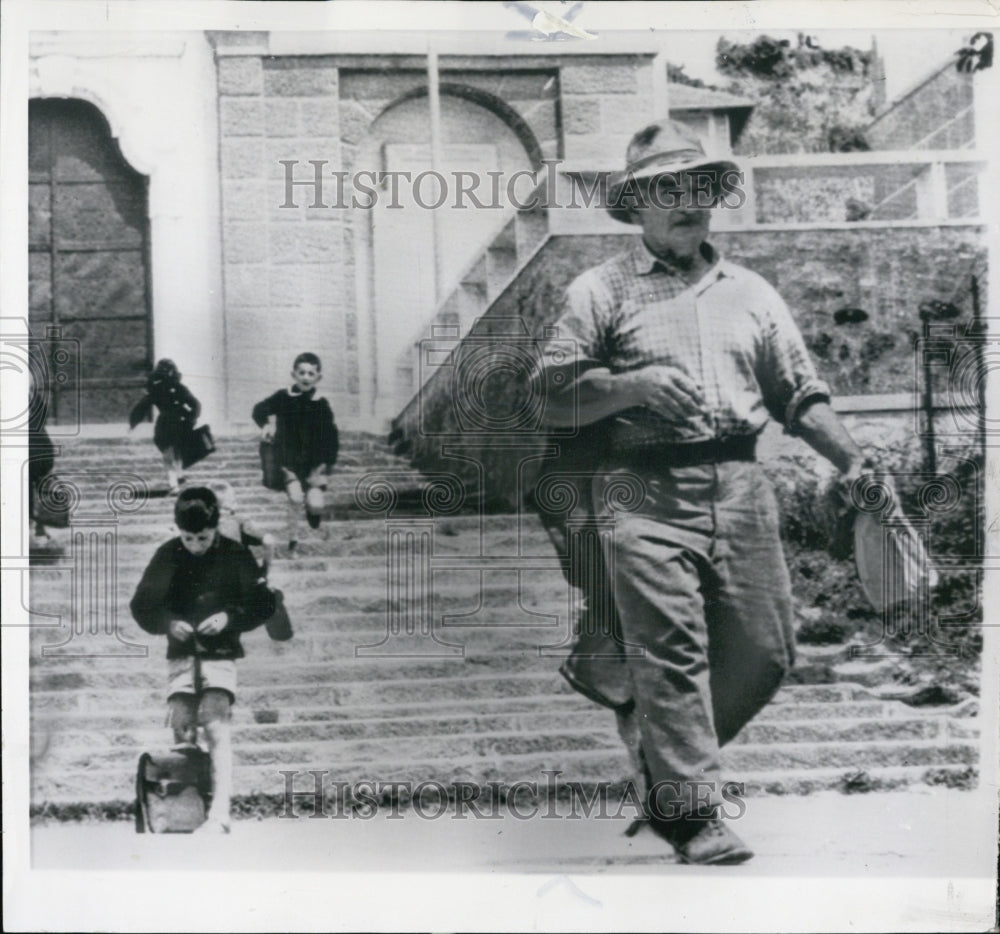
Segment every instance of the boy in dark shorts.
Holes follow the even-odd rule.
[[[167,636],[168,680],[168,719],[176,743],[194,743],[199,724],[205,729],[212,766],[212,803],[206,821],[199,830],[229,833],[232,782],[231,705],[235,702],[236,660],[244,656],[239,635],[260,625],[275,611],[272,595],[260,581],[260,569],[247,547],[218,533],[219,507],[216,496],[206,487],[193,487],[182,491],[175,504],[175,520],[180,534],[159,548],[145,571],[130,605],[133,618],[148,633]]]
[[[299,538],[300,521],[304,503],[307,521],[313,529],[319,529],[324,503],[324,492],[338,452],[338,434],[332,409],[327,399],[318,393],[317,386],[322,377],[321,363],[317,355],[307,352],[295,357],[291,374],[294,384],[288,389],[281,389],[257,404],[252,411],[252,419],[262,430],[262,440],[273,444],[275,457],[282,473],[289,506],[288,523],[289,552],[294,554]]]

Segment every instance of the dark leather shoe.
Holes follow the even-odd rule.
[[[654,831],[673,846],[682,862],[698,865],[730,865],[742,863],[752,858],[754,854],[738,836],[719,817],[692,817],[674,820],[649,819],[649,824]]]
[[[701,826],[689,839],[682,843],[675,844],[675,849],[683,862],[699,865],[729,865],[742,863],[752,858],[754,854],[738,836],[720,818],[712,818],[703,822],[698,822]]]

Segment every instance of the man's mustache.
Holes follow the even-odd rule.
[[[701,211],[680,211],[671,215],[670,222],[672,226],[689,226],[701,223],[704,213]]]

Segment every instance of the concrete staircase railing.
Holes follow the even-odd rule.
[[[422,341],[429,339],[453,339],[456,343],[466,336],[476,319],[485,313],[541,247],[549,235],[549,214],[541,207],[513,211],[511,217],[483,250],[469,265],[452,291],[443,298],[430,320],[423,324],[400,357],[397,373],[410,373],[410,380],[397,380],[401,408],[414,404],[416,393],[435,372],[433,364],[422,358]],[[540,198],[544,196],[544,183],[535,194]]]

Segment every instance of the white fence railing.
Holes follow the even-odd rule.
[[[739,191],[729,196],[730,208],[716,212],[712,226],[722,229],[785,225],[821,226],[857,223],[901,224],[979,221],[984,213],[980,195],[980,177],[987,163],[983,155],[973,150],[875,151],[840,153],[803,153],[735,158],[744,175]],[[608,227],[598,215],[585,221],[573,207],[595,202],[595,185],[613,175],[614,171],[562,165],[559,172],[555,206],[569,208],[553,212],[553,232],[568,233],[586,227]]]

